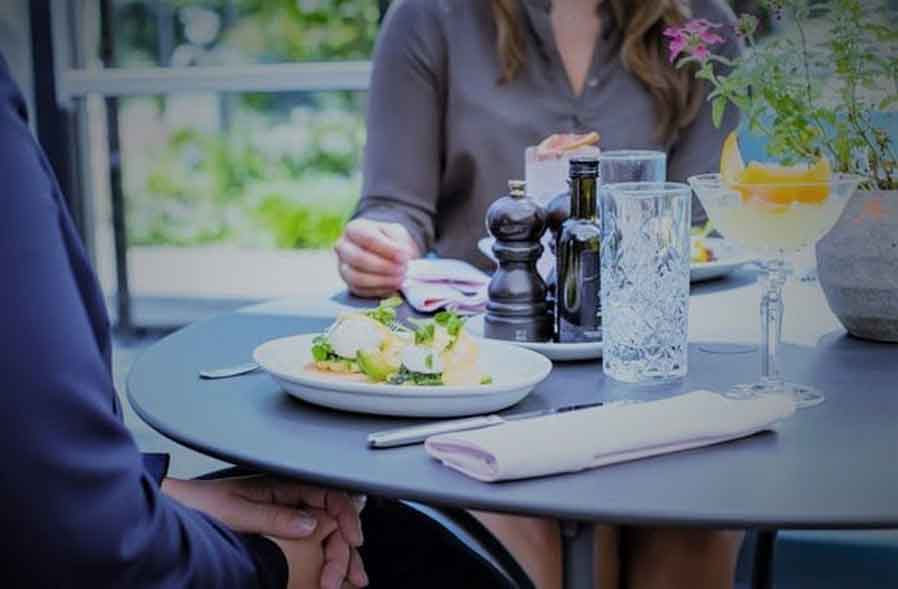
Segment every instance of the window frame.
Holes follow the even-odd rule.
[[[53,55],[56,101],[60,111],[71,113],[79,121],[77,143],[84,149],[86,145],[86,115],[85,102],[88,97],[96,96],[106,100],[108,132],[107,139],[111,163],[109,173],[115,255],[116,290],[115,319],[117,329],[128,336],[143,329],[133,321],[131,296],[127,260],[127,230],[118,137],[117,102],[120,97],[171,95],[187,93],[206,93],[366,91],[370,88],[371,60],[333,61],[226,66],[160,67],[132,69],[110,67],[89,69],[85,67],[77,15],[81,13],[81,0],[48,0],[52,33],[48,41]],[[100,51],[104,61],[112,61],[109,43],[111,20],[111,0],[98,0],[106,49]],[[82,175],[79,200],[83,208],[93,209],[92,193],[86,175]],[[93,219],[86,219],[81,229],[87,243],[91,243],[94,232]],[[378,0],[381,21],[390,0]],[[83,161],[71,162],[83,170]]]

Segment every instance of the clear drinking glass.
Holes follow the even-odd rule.
[[[625,182],[666,182],[666,153],[660,151],[644,150],[612,150],[602,152],[599,158],[600,167],[599,172],[602,185]]]
[[[813,406],[825,400],[822,392],[810,386],[786,382],[781,374],[778,358],[784,308],[782,293],[787,274],[786,256],[813,244],[835,224],[863,177],[845,174],[835,174],[830,181],[820,182],[793,181],[776,184],[729,184],[718,174],[705,174],[689,178],[689,182],[707,212],[712,223],[724,236],[757,253],[762,260],[763,288],[761,303],[761,378],[757,383],[737,385],[729,394],[738,397],[748,397],[763,394],[790,394],[799,408]]]
[[[645,384],[665,383],[683,378],[687,372],[691,191],[686,184],[657,182],[614,183],[607,187],[602,199],[601,295],[603,319],[603,368],[606,375],[623,382]]]

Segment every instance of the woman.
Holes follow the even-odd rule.
[[[662,34],[665,27],[692,17],[731,23],[734,17],[721,0],[695,0],[688,7],[678,0],[396,0],[386,18],[374,57],[362,199],[337,246],[340,273],[353,293],[374,298],[397,290],[403,281],[407,262],[428,252],[485,266],[475,244],[484,232],[484,214],[510,178],[523,177],[523,150],[551,133],[599,131],[603,149],[638,148],[666,150],[669,179],[680,181],[693,174],[715,171],[724,134],[735,127],[735,113],[727,112],[721,130],[713,128],[705,88],[694,81],[691,72],[670,66]],[[621,574],[628,587],[725,587],[731,584],[741,534],[707,531],[628,529],[621,534],[628,557]],[[476,513],[517,558],[540,588],[555,588],[561,583],[557,522]]]

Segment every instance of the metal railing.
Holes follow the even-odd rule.
[[[91,70],[69,69],[61,71],[58,98],[63,102],[91,95],[107,97],[167,95],[182,93],[211,93],[328,91],[335,90],[366,91],[369,85],[371,66],[369,61],[339,61],[227,66],[208,66],[198,67],[121,69],[113,68]]]

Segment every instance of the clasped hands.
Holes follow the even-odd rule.
[[[216,518],[234,531],[267,536],[281,548],[288,562],[289,574],[288,589],[351,589],[367,586],[368,578],[358,551],[363,539],[359,515],[364,505],[364,497],[351,497],[345,493],[268,476],[250,476],[213,480],[183,480],[168,478],[162,482],[162,492],[182,503]]]

